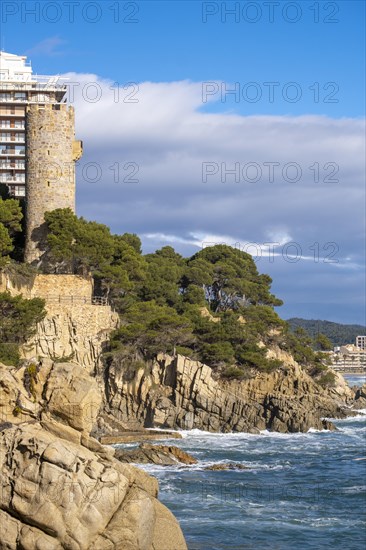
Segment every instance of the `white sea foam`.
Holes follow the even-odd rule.
[[[348,487],[341,490],[340,491],[341,493],[348,494],[357,494],[366,492],[366,485],[358,485],[356,486]]]
[[[307,433],[331,433],[331,430],[322,429],[322,430],[317,429],[313,428],[310,428]]]
[[[353,411],[357,413],[355,416],[350,416],[346,418],[340,419],[329,419],[336,423],[341,423],[357,421],[366,421],[366,409],[353,409]]]
[[[276,432],[268,430],[261,430],[258,434],[254,434],[246,432],[228,432],[224,433],[220,432],[210,432],[197,429],[179,431],[183,438],[204,438],[211,439],[211,438],[227,440],[251,440],[265,437],[270,438],[279,438],[283,439],[300,438],[305,436],[309,433],[322,432],[329,432],[329,430],[316,430],[311,428],[307,433],[302,432],[284,433]]]

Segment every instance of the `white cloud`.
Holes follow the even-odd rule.
[[[252,243],[278,242],[281,248],[292,240],[300,244],[303,258],[308,264],[307,275],[319,276],[319,288],[314,288],[314,295],[310,297],[308,288],[302,297],[304,301],[316,302],[315,295],[328,298],[329,304],[347,281],[341,277],[364,263],[362,255],[365,223],[364,212],[364,170],[365,120],[348,118],[334,119],[323,116],[242,116],[230,113],[211,113],[202,111],[201,83],[187,81],[166,83],[145,83],[116,90],[112,81],[103,80],[94,75],[79,75],[69,73],[70,82],[80,83],[74,89],[75,97],[77,137],[84,140],[85,153],[78,169],[78,209],[81,214],[108,224],[117,232],[132,231],[141,234],[146,248],[170,244],[185,253],[191,253],[202,246],[202,241]],[[281,279],[282,288],[290,295],[294,288],[301,292],[301,278],[293,279],[294,264],[282,262]],[[323,278],[330,243],[336,243],[339,270],[327,270],[329,281]],[[85,167],[90,161],[100,165],[100,180],[94,183],[87,181]],[[362,275],[353,292],[362,294]],[[262,271],[271,270],[272,265],[258,265]],[[320,261],[313,261],[317,245]],[[236,176],[227,172],[225,177],[225,169],[236,170]]]
[[[41,41],[36,44],[31,48],[25,52],[28,56],[32,55],[36,55],[53,56],[60,55],[63,53],[58,49],[62,46],[68,42],[62,39],[58,36],[54,36],[45,39]]]

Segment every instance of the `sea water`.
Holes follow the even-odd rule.
[[[335,421],[338,430],[334,432],[311,430],[307,433],[283,434],[264,432],[258,435],[244,434],[212,434],[196,430],[182,433],[183,439],[168,442],[183,449],[198,459],[197,465],[163,467],[148,465],[143,468],[158,478],[160,487],[159,498],[178,518],[190,550],[352,550],[366,550],[366,409],[355,417]],[[245,470],[214,471],[206,470],[206,466],[234,462],[246,466]]]

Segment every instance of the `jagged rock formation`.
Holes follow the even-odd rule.
[[[21,369],[0,368],[0,382],[3,423],[0,427],[0,549],[49,550],[173,550],[185,550],[186,546],[180,527],[173,515],[157,500],[158,488],[157,481],[143,472],[114,458],[114,449],[103,446],[88,433],[98,414],[101,397],[96,383],[83,368],[75,364],[54,364],[45,360],[38,370],[31,364]],[[18,404],[12,410],[16,398]],[[18,386],[21,395],[16,394]]]
[[[359,388],[356,388],[355,395],[356,400],[358,407],[356,408],[366,408],[366,383]]]
[[[132,375],[113,363],[105,374],[106,394],[106,410],[116,418],[133,429],[148,427],[187,429],[197,428],[213,432],[246,431],[254,432],[265,429],[283,432],[307,431],[311,428],[321,429],[332,428],[332,424],[321,417],[346,417],[345,403],[352,401],[354,394],[344,382],[331,390],[325,390],[301,369],[291,356],[277,350],[272,353],[282,354],[282,359],[286,359],[286,368],[269,373],[257,373],[253,378],[241,381],[226,381],[215,379],[212,371],[208,366],[181,356],[174,358],[161,354],[153,365],[137,371]]]

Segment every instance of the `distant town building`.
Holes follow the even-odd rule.
[[[366,349],[366,335],[360,335],[356,337],[356,347],[357,347],[364,350]]]
[[[330,352],[331,363],[332,361],[332,367],[336,370],[348,372],[366,372],[366,350],[352,344],[348,344],[343,346],[337,347],[334,348],[334,352]]]

